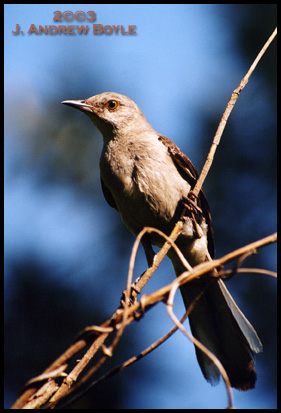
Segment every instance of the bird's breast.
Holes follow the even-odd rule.
[[[133,233],[137,234],[145,226],[150,226],[155,227],[164,231],[169,231],[179,202],[183,195],[187,195],[190,186],[180,175],[165,147],[161,143],[158,148],[147,148],[147,145],[135,144],[127,144],[125,150],[123,145],[121,149],[116,143],[104,148],[100,162],[101,173],[102,179],[114,198],[115,202],[125,224]]]

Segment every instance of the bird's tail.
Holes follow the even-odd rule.
[[[208,348],[220,361],[224,367],[230,380],[232,387],[242,390],[249,390],[255,386],[256,376],[253,357],[253,352],[257,353],[262,351],[262,345],[256,332],[234,301],[222,280],[218,280],[213,277],[205,277],[193,281],[182,286],[181,291],[185,305],[187,309],[198,296],[201,295],[192,312],[189,317],[190,325],[193,336]],[[220,375],[218,370],[208,356],[196,347],[196,353],[198,361],[204,376],[212,385],[218,382]]]

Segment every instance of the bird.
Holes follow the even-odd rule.
[[[189,158],[185,155],[173,141],[155,131],[135,102],[125,95],[113,92],[105,92],[83,100],[67,100],[60,102],[77,109],[88,115],[103,137],[103,147],[100,159],[101,186],[105,199],[109,205],[118,211],[125,225],[136,237],[144,227],[153,227],[169,235],[185,210],[183,229],[176,243],[189,264],[193,267],[203,262],[213,260],[215,252],[213,228],[209,204],[202,188],[197,198],[188,196],[192,191],[198,177],[196,170]],[[217,357],[222,364],[229,378],[231,386],[239,390],[249,390],[254,388],[257,376],[255,368],[254,353],[262,352],[262,344],[255,330],[239,308],[227,289],[221,278],[202,276],[181,286],[181,292],[186,309],[201,295],[189,316],[189,321],[192,334]],[[212,385],[217,384],[220,378],[220,372],[207,355],[195,347],[198,363],[205,378]],[[163,247],[164,242],[163,237],[155,233],[144,235],[142,243],[149,266],[152,265],[155,254],[153,246]],[[171,248],[168,253],[177,277],[186,270],[175,251]]]

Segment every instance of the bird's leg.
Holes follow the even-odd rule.
[[[189,191],[188,195],[187,196],[183,196],[182,201],[184,208],[182,215],[182,217],[186,216],[186,212],[188,212],[191,216],[194,228],[194,231],[197,236],[197,238],[201,238],[202,234],[202,231],[196,219],[196,215],[198,214],[203,215],[202,209],[198,206],[196,202],[197,198],[193,191]]]
[[[194,191],[189,191],[188,195],[182,197],[182,201],[183,205],[189,212],[198,213],[202,215],[203,213],[200,207],[199,208],[196,202],[197,198],[197,196],[192,192]]]

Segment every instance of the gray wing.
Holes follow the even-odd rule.
[[[157,138],[166,146],[179,172],[184,179],[191,185],[191,189],[195,186],[198,176],[197,172],[194,166],[190,160],[178,147],[174,142],[162,135]],[[208,242],[208,249],[211,257],[213,258],[215,254],[214,240],[212,222],[210,208],[203,190],[201,190],[198,197],[198,205],[202,210],[205,219],[208,225],[208,232],[207,236]]]

